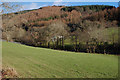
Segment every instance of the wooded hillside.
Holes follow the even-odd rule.
[[[34,10],[29,10],[13,13],[7,14],[3,14],[2,19],[3,17],[3,30],[2,28],[3,37],[2,37],[4,40],[11,41],[19,42],[25,44],[33,46],[37,46],[46,47],[50,48],[67,50],[94,53],[108,53],[117,54],[120,52],[115,47],[119,48],[118,37],[117,29],[118,31],[120,24],[120,7],[116,8],[112,6],[96,5],[92,5],[90,6],[68,6],[70,7],[62,6],[52,6],[44,7]],[[112,48],[111,50],[110,52],[110,48]]]

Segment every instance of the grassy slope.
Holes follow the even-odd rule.
[[[18,73],[21,77],[31,77],[44,78],[42,77],[51,78],[55,77],[60,78],[62,77],[67,78],[74,77],[79,78],[77,77],[84,78],[96,78],[107,77],[111,78],[112,77],[116,77],[118,72],[118,57],[116,56],[111,55],[93,54],[80,53],[70,52],[60,51],[48,49],[40,48],[36,48],[30,47],[23,45],[13,43],[3,42],[3,49],[2,47],[3,53],[3,67],[4,67],[8,66],[16,69]]]

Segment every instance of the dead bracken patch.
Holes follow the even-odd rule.
[[[3,69],[2,68],[1,75],[2,73],[2,78],[17,78],[18,76],[18,75],[15,69],[13,68],[8,67]]]

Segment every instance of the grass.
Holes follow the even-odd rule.
[[[14,43],[4,42],[2,44],[2,51],[3,67],[9,66],[10,67],[15,69],[19,75],[19,77],[30,78],[113,78],[117,77],[118,73],[118,56],[111,55],[95,54],[80,53],[61,51],[53,50],[49,49],[33,47],[23,45]]]

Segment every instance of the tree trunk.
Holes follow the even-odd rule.
[[[75,44],[76,50],[75,50],[77,53],[77,36],[75,36]]]
[[[64,38],[62,36],[62,48],[64,48]]]
[[[42,43],[40,41],[40,46],[42,46]]]
[[[104,42],[104,54],[106,54],[106,46]]]
[[[87,53],[89,53],[89,49],[87,47]]]
[[[79,47],[81,46],[79,41],[78,49],[79,53],[81,48]]]
[[[59,39],[57,38],[56,48],[57,46],[58,48]]]
[[[92,50],[90,45],[89,48],[89,52],[92,53]]]
[[[53,44],[53,50],[55,48],[54,45],[54,41]]]
[[[50,46],[50,42],[48,42],[48,49]]]
[[[87,53],[89,53],[89,49],[88,42],[86,42],[86,44],[87,50],[86,48]]]
[[[96,51],[96,46],[93,46],[93,53],[97,52]]]
[[[60,47],[62,45],[62,41],[60,37]]]
[[[106,50],[104,48],[104,54],[106,54]]]
[[[113,47],[114,45],[114,35],[112,35],[113,39]]]

